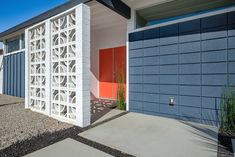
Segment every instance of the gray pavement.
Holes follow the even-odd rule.
[[[26,157],[110,157],[112,156],[96,149],[81,143],[69,138],[54,144],[42,149],[25,156]]]
[[[24,102],[24,99],[19,97],[10,96],[8,95],[0,94],[0,106],[4,105],[13,104],[20,103]]]
[[[145,115],[136,113],[128,113],[128,114],[93,128],[78,135],[83,137],[97,142],[106,145],[110,147],[136,156],[151,157],[155,156],[164,157],[164,156],[171,157],[217,157],[217,146],[218,128],[210,126],[187,122],[171,119],[154,116]]]
[[[235,139],[232,139],[233,152],[234,157],[235,157]]]

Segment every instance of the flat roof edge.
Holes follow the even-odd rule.
[[[28,28],[28,27],[40,22],[48,18],[55,16],[55,15],[67,10],[68,9],[73,7],[77,5],[82,3],[86,3],[92,0],[71,0],[67,2],[49,10],[38,15],[32,18],[9,29],[0,33],[0,40],[1,42],[2,38],[8,35],[16,32],[20,30]]]

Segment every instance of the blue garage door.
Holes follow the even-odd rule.
[[[19,53],[6,56],[4,56],[3,65],[4,63],[3,74],[3,93],[9,95],[20,97],[24,97],[25,95],[25,54],[26,53],[23,52]]]
[[[213,16],[175,24],[137,32],[129,34],[129,103],[130,111],[175,118],[193,121],[208,124],[216,124],[217,117],[220,117],[220,103],[223,90],[229,80],[231,85],[235,87],[235,12],[222,14]],[[171,107],[169,104],[170,98],[173,98],[175,105]]]

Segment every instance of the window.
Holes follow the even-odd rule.
[[[15,38],[10,39],[6,41],[6,52],[8,53],[19,50],[20,48],[20,38],[19,37],[15,37]]]
[[[210,1],[200,0],[195,1],[195,0],[180,1],[174,0],[176,1],[172,1],[155,5],[145,8],[140,9],[136,11],[136,28],[139,28],[152,25],[175,20],[197,15],[213,11],[235,6],[235,1],[228,1],[221,3],[221,0],[214,0],[212,5]]]
[[[25,47],[25,34],[22,34],[21,37],[21,48],[24,49]]]
[[[24,33],[20,35],[9,39],[8,40],[7,39],[5,43],[6,49],[6,53],[10,53],[13,52],[18,51],[25,48],[25,37]]]

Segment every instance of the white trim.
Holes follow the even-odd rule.
[[[127,35],[126,50],[126,111],[129,111],[129,41],[128,43],[129,39],[128,34]]]
[[[29,48],[28,50],[29,46],[28,46],[29,44],[29,37],[28,39],[29,35],[28,32],[29,32],[27,28],[25,31],[25,108],[29,108]]]
[[[63,12],[51,17],[36,24],[32,26],[27,28],[29,30],[33,29],[34,28],[43,24],[44,22],[45,24],[45,21],[49,20],[50,21],[54,19],[58,18],[63,15],[66,14],[70,13],[71,12],[77,8],[78,7],[82,5],[84,3],[80,3],[82,4],[79,4]]]
[[[235,6],[234,6],[232,7],[231,7],[219,10],[213,11],[207,13],[203,13],[199,15],[196,15],[192,16],[179,19],[175,20],[162,23],[149,26],[143,27],[144,28],[139,28],[134,30],[128,31],[128,34],[131,33],[145,30],[164,26],[178,23],[183,22],[184,22],[197,19],[207,17],[216,15],[230,12],[235,11]]]
[[[8,53],[4,53],[4,56],[14,55],[15,54],[20,53],[26,50],[27,49],[23,49],[15,51]]]

